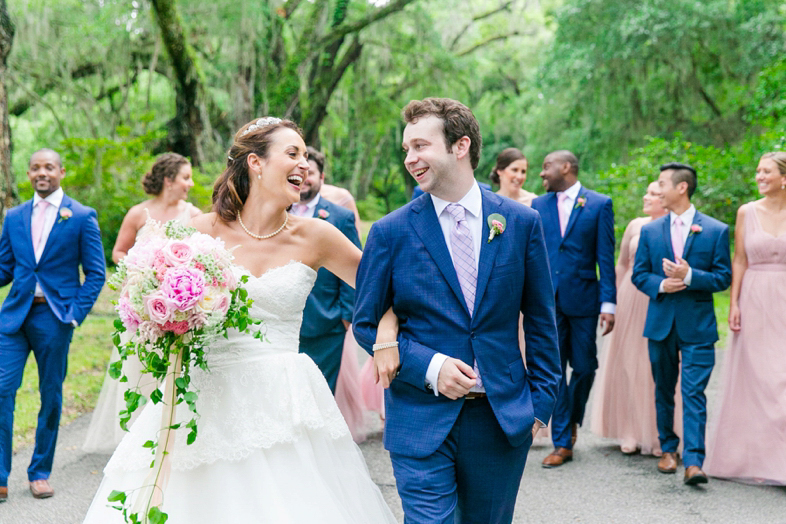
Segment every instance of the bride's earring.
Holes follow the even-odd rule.
[[[258,179],[261,179],[261,175],[259,173],[257,176]]]

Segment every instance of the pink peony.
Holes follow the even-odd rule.
[[[118,313],[121,320],[128,331],[136,331],[137,328],[143,321],[133,307],[127,296],[123,296],[119,300],[115,308]]]
[[[172,319],[175,308],[166,295],[159,290],[143,298],[145,307],[145,312],[152,321],[159,325],[163,325]]]
[[[178,240],[172,240],[164,247],[163,252],[167,264],[171,266],[183,265],[189,263],[192,259],[194,255],[194,251],[188,243]]]
[[[182,266],[169,268],[167,272],[160,289],[163,293],[172,303],[177,310],[182,311],[186,311],[194,307],[201,299],[205,290],[205,283],[203,274],[194,269]]]

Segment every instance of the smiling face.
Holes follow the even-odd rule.
[[[526,159],[519,159],[509,164],[505,169],[497,170],[500,182],[500,189],[507,192],[512,193],[518,191],[526,180],[527,175],[528,163]]]
[[[673,182],[673,175],[674,171],[670,168],[660,172],[658,182],[659,188],[661,192],[660,199],[662,207],[669,211],[674,211],[678,208],[680,208],[683,197],[687,192],[687,182],[680,182],[675,186]]]
[[[406,125],[404,132],[402,146],[406,154],[405,167],[419,185],[423,191],[438,196],[450,192],[450,185],[454,183],[457,161],[454,149],[445,143],[442,120],[435,116],[426,116]]]
[[[755,179],[759,192],[763,195],[774,194],[781,189],[786,182],[786,175],[782,175],[779,170],[777,163],[770,158],[762,158],[757,166]]]
[[[60,188],[60,184],[65,175],[65,170],[61,165],[61,161],[57,153],[47,150],[42,150],[33,154],[30,160],[27,175],[34,189],[41,198],[45,198]]]
[[[272,136],[266,158],[261,158],[255,154],[250,154],[248,158],[251,183],[261,182],[266,191],[278,196],[292,204],[300,201],[300,187],[307,175],[309,167],[307,156],[306,146],[299,134],[291,128],[281,127]]]
[[[309,202],[320,192],[322,184],[324,181],[324,173],[321,173],[317,164],[314,160],[308,160],[309,167],[308,172],[300,187],[300,202]]]
[[[558,192],[567,189],[566,185],[565,176],[569,173],[570,164],[566,162],[558,155],[552,154],[547,155],[544,159],[542,169],[540,175],[544,189],[549,192]]]
[[[658,182],[656,181],[649,184],[647,190],[642,199],[643,201],[643,206],[642,210],[644,213],[653,217],[657,217],[663,215],[665,212],[660,199],[661,191]]]

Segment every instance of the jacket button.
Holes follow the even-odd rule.
[[[560,274],[560,270],[556,270],[555,273],[555,274],[559,275],[557,274]]]
[[[470,334],[470,338],[473,340],[476,339],[476,335],[475,332],[471,332]]]

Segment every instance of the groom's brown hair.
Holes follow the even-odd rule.
[[[463,104],[455,100],[447,98],[428,98],[421,100],[411,100],[401,113],[406,123],[416,123],[419,118],[431,116],[435,116],[441,119],[443,123],[443,134],[445,139],[447,151],[452,153],[452,145],[466,135],[470,140],[470,146],[469,153],[472,169],[476,169],[479,162],[482,140],[478,122],[469,108]]]

